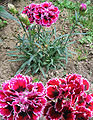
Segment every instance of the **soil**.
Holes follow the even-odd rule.
[[[84,44],[82,45],[77,41],[83,37],[82,35],[79,35],[72,38],[74,39],[72,40],[76,41],[75,45],[71,46],[69,49],[77,52],[75,48],[79,48],[77,47],[80,46],[80,50],[85,49],[87,50],[87,58],[83,60],[80,61],[76,58],[78,58],[78,55],[74,55],[73,53],[73,57],[69,59],[67,64],[65,70],[62,68],[59,70],[55,70],[57,71],[50,70],[47,75],[47,79],[43,78],[40,74],[38,74],[35,76],[32,77],[38,77],[41,81],[41,78],[43,83],[44,81],[44,85],[48,79],[56,77],[65,77],[65,75],[72,73],[76,73],[81,75],[88,80],[89,80],[90,84],[90,93],[93,92],[93,48],[91,48],[90,49],[89,44]],[[8,50],[9,51],[13,51],[17,49],[15,49],[16,41],[14,37],[14,34],[17,34],[18,30],[18,28],[21,33],[22,31],[20,27],[16,22],[16,21],[11,20],[7,20],[8,23],[6,27],[2,28],[1,27],[0,34],[0,40],[1,38],[2,42],[0,42],[0,84],[1,84],[6,80],[12,79],[10,78],[13,77],[19,68],[20,68],[21,62],[12,62],[8,60],[10,60],[13,58],[7,55]],[[63,20],[58,20],[56,26],[57,30],[61,33],[67,33],[71,30],[68,28],[72,25],[67,22],[69,21],[63,22]],[[13,3],[17,8],[17,9],[21,11],[25,5],[25,4],[24,0],[14,2],[10,0],[5,0],[7,1],[1,1],[0,5],[4,5],[7,9],[7,3]],[[64,19],[68,14],[65,10],[61,13],[61,15]],[[78,29],[80,32],[87,31],[87,29],[82,29],[79,27]],[[66,30],[62,31],[62,27],[64,24],[65,29]],[[85,56],[86,54],[82,52],[82,55],[80,56]],[[44,118],[39,119],[42,120],[44,120]],[[31,74],[27,74],[30,75],[31,77]]]

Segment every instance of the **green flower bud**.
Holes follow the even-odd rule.
[[[18,12],[14,5],[9,3],[8,2],[8,7],[11,13],[12,12],[14,14],[18,14]]]
[[[27,15],[22,13],[21,14],[19,17],[20,21],[21,21],[27,26],[31,25],[30,21],[29,20]]]

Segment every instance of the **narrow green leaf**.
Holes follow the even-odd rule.
[[[39,69],[38,67],[34,72],[35,73],[37,73]]]
[[[24,59],[20,59],[10,60],[7,61],[25,61],[27,59],[22,58]]]
[[[77,41],[74,41],[67,43],[67,47],[68,46],[75,43]]]
[[[26,58],[26,56],[25,55],[21,55],[11,54],[6,54],[9,56],[21,58]]]
[[[78,54],[76,52],[69,50],[67,51],[74,54]]]
[[[31,71],[31,66],[29,66],[25,72],[25,74],[26,74]]]
[[[57,59],[62,60],[66,60],[66,58],[64,57],[60,57]]]
[[[60,56],[61,54],[59,49],[58,48],[57,50],[59,54]]]
[[[61,62],[60,63],[60,64],[64,69],[65,65]]]
[[[77,20],[77,11],[75,10],[76,22]]]
[[[68,61],[68,50],[66,46],[65,50],[66,60],[66,65]]]
[[[56,40],[56,27],[54,27],[54,32],[55,38]]]
[[[34,59],[35,55],[31,55],[30,59],[28,61],[28,65],[30,65],[31,61]]]
[[[41,45],[35,42],[34,45],[38,46],[38,47],[42,48]]]
[[[88,33],[73,33],[70,35],[86,35],[90,33]]]
[[[39,68],[45,78],[46,78],[46,76],[44,71],[40,65]]]
[[[24,62],[16,73],[16,75],[25,69],[25,68],[28,63],[28,61]]]
[[[0,40],[0,44],[2,42],[1,38]]]
[[[9,51],[6,53],[19,53],[21,51],[16,50],[18,51]]]

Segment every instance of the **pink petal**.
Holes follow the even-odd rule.
[[[0,90],[0,98],[1,100],[5,98],[6,96],[2,90]]]
[[[27,89],[30,91],[28,92],[32,91],[32,90],[34,86],[31,82],[30,84],[27,85]]]
[[[51,120],[54,120],[52,119],[56,120],[60,119],[61,115],[61,113],[55,110],[54,107],[52,107],[49,109],[49,113],[48,113]]]
[[[52,85],[57,85],[58,86],[60,82],[57,78],[52,78],[54,79],[50,79],[47,83],[47,86]]]
[[[44,89],[44,87],[42,83],[35,83],[36,85],[37,92],[41,92],[42,93]]]
[[[5,102],[0,101],[0,108],[2,108],[3,106],[3,108],[8,106],[9,105]]]
[[[59,93],[59,91],[58,91],[56,86],[50,86],[47,88],[47,92],[46,92],[48,97],[52,99],[54,99],[58,97]]]
[[[4,116],[9,116],[11,113],[11,108],[10,110],[7,106],[6,108],[0,108],[0,114]]]
[[[89,82],[85,79],[83,79],[84,88],[85,92],[87,90],[89,90]]]

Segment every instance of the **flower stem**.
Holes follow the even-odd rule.
[[[72,30],[71,30],[69,35],[67,37],[64,47],[65,47],[68,41],[70,36],[71,36],[72,33],[75,28],[75,27],[79,20],[81,16],[79,13],[79,16],[75,23],[76,24],[73,24]]]
[[[20,22],[25,33],[28,39],[28,35],[24,26],[22,22],[19,17],[19,14],[16,15]]]

